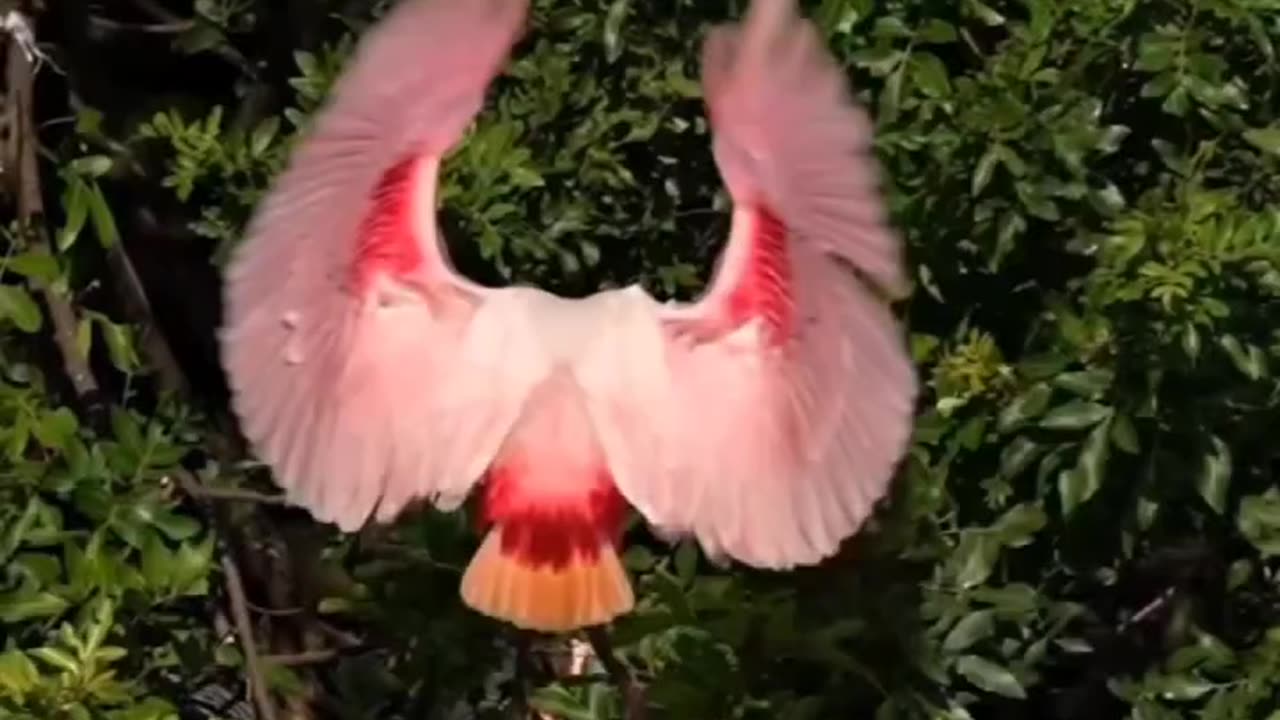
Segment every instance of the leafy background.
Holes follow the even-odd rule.
[[[1275,0],[955,0],[825,0],[805,3],[876,118],[893,219],[908,242],[916,290],[901,308],[926,388],[901,478],[873,522],[824,565],[784,575],[710,566],[690,543],[668,548],[634,525],[626,561],[638,586],[638,610],[611,629],[617,655],[646,686],[652,718],[1197,718],[1280,719],[1280,444],[1280,122],[1280,3]],[[17,43],[8,42],[3,165],[5,251],[0,270],[0,718],[150,720],[246,716],[246,661],[267,679],[277,718],[501,718],[531,705],[572,720],[622,717],[622,693],[601,668],[565,679],[562,640],[528,640],[461,607],[456,583],[476,540],[465,517],[422,511],[348,537],[279,505],[266,471],[247,458],[229,417],[216,352],[219,265],[362,30],[387,4],[356,0],[71,0],[3,3],[30,16],[41,53],[35,78]],[[463,270],[483,283],[532,282],[571,296],[638,279],[657,295],[688,297],[704,282],[727,225],[697,85],[697,47],[707,24],[739,15],[742,3],[713,0],[536,0],[531,32],[464,145],[446,162],[446,230]]]

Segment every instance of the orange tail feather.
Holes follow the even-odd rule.
[[[494,525],[466,570],[461,586],[462,599],[473,609],[524,629],[542,632],[566,632],[583,627],[606,623],[634,608],[634,597],[631,585],[612,543],[604,538],[595,553],[576,553],[564,564],[531,563],[527,554],[504,551],[501,525]]]

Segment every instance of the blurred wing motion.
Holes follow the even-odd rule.
[[[223,357],[245,434],[295,503],[351,532],[369,519],[389,520],[416,497],[454,508],[484,475],[481,510],[490,530],[462,579],[462,597],[475,609],[534,630],[564,630],[607,621],[634,606],[633,594],[616,548],[628,500],[661,530],[696,533],[708,551],[770,568],[818,561],[857,529],[883,494],[909,436],[916,380],[892,312],[852,272],[893,293],[903,285],[899,243],[887,228],[870,151],[870,121],[853,105],[840,70],[790,0],[755,0],[744,26],[719,28],[706,40],[704,76],[718,165],[735,203],[732,231],[711,287],[698,303],[661,307],[635,286],[570,301],[533,288],[485,289],[458,276],[445,256],[435,214],[439,163],[478,112],[487,86],[508,55],[526,17],[528,0],[404,0],[365,39],[285,173],[260,208],[227,272]]]
[[[484,93],[522,30],[528,0],[406,0],[366,35],[331,97],[255,217],[227,272],[222,352],[242,428],[260,457],[270,463],[291,501],[351,532],[376,511],[380,520],[390,519],[414,497],[428,497],[447,509],[461,502],[512,424],[535,371],[526,364],[501,363],[499,358],[522,356],[528,333],[504,332],[503,303],[487,303],[492,292],[456,276],[445,256],[434,215],[440,158],[456,144],[484,101]],[[449,452],[433,454],[447,432]]]
[[[662,306],[658,331],[636,324],[614,330],[606,370],[591,376],[596,421],[619,490],[654,525],[667,533],[694,532],[710,555],[727,554],[755,566],[781,568],[816,562],[834,552],[842,539],[855,532],[884,494],[909,438],[917,383],[903,335],[888,306],[854,276],[853,269],[888,293],[902,292],[901,244],[887,226],[871,147],[871,122],[853,102],[840,67],[826,51],[816,28],[798,16],[793,0],[755,0],[743,25],[714,28],[704,45],[703,75],[717,164],[734,202],[730,237],[708,291],[696,304]]]

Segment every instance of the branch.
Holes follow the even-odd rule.
[[[262,656],[261,661],[265,664],[271,664],[288,667],[294,667],[326,663],[338,657],[339,653],[337,649],[328,648],[300,652],[292,654],[272,655]]]
[[[139,328],[143,353],[156,373],[159,386],[163,393],[184,397],[190,393],[190,386],[165,335],[161,331],[155,320],[150,301],[123,242],[116,242],[107,253],[108,268],[114,280],[112,284],[116,290],[127,318]]]
[[[15,35],[9,40],[6,61],[8,93],[6,105],[10,135],[4,164],[12,170],[20,233],[37,253],[53,256],[44,222],[44,211],[37,155],[39,145],[35,119],[34,84],[35,70],[34,59]],[[98,402],[99,387],[86,358],[81,356],[76,339],[79,318],[69,300],[44,282],[32,281],[48,309],[53,328],[53,336],[62,358],[64,372],[78,398],[89,410]],[[19,15],[31,35],[34,20],[24,15]]]
[[[99,28],[110,31],[131,31],[147,33],[166,34],[182,33],[195,28],[195,20],[176,20],[168,22],[144,23],[129,23],[95,15],[90,17],[90,22]]]
[[[224,554],[221,561],[235,627],[244,656],[250,689],[261,720],[277,720],[276,709],[272,702],[259,657],[242,580],[238,568],[228,553]]]
[[[176,26],[188,22],[192,23],[193,28],[196,21],[183,18],[175,14],[153,0],[133,0],[133,4],[142,12],[162,25]],[[220,44],[208,50],[238,68],[249,77],[256,78],[258,74],[256,68],[238,52],[228,45]]]
[[[235,489],[211,488],[195,483],[182,486],[187,495],[197,498],[216,500],[254,503],[269,505],[282,505],[286,503],[284,495],[260,493],[255,491]]]
[[[1176,586],[1171,586],[1162,591],[1159,595],[1137,611],[1129,618],[1121,622],[1118,631],[1122,633],[1134,625],[1140,623],[1163,608],[1173,597],[1176,590]]]
[[[246,679],[256,707],[259,720],[277,720],[276,709],[272,701],[262,668],[250,613],[250,606],[240,571],[233,558],[231,550],[227,548],[220,561],[223,572],[233,623],[245,660]],[[179,469],[172,474],[179,486],[189,495],[203,503],[201,483],[191,474],[183,469]],[[218,508],[205,506],[206,511],[217,531],[225,536],[224,529],[225,521]]]

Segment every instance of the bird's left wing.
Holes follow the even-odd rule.
[[[443,248],[435,218],[439,161],[459,140],[482,104],[488,86],[523,28],[528,0],[403,0],[366,36],[283,173],[258,209],[226,272],[222,355],[243,431],[293,502],[350,532],[376,512],[378,520],[392,519],[412,498],[427,497],[446,509],[461,502],[514,420],[536,369],[527,331],[510,318],[519,309],[503,290],[482,289],[454,272]]]

